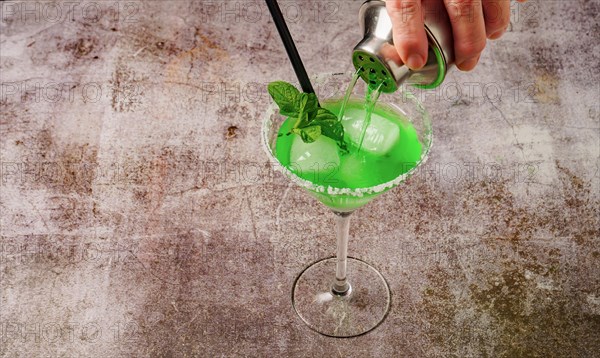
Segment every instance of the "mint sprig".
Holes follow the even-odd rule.
[[[319,105],[316,95],[313,93],[302,93],[291,84],[283,81],[275,81],[268,84],[268,92],[279,107],[279,114],[297,119],[291,131],[286,134],[289,135],[293,133],[299,135],[305,143],[313,143],[319,136],[323,135],[334,140],[343,151],[347,150],[344,140],[344,129],[342,124],[335,114]]]

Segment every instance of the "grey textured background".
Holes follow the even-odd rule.
[[[266,356],[547,357],[593,357],[600,351],[600,274],[599,240],[600,171],[599,3],[595,1],[534,1],[514,7],[510,32],[488,46],[477,69],[469,73],[453,72],[439,90],[420,94],[432,115],[436,137],[430,159],[415,177],[357,212],[352,222],[350,254],[372,263],[387,277],[394,295],[390,314],[382,325],[364,337],[342,340],[323,337],[309,330],[295,315],[290,304],[291,283],[310,261],[334,254],[333,219],[324,207],[278,174],[271,173],[259,141],[260,118],[269,102],[263,85],[275,79],[295,79],[263,1],[218,2],[182,1],[46,3],[28,1],[28,13],[21,3],[3,2],[0,29],[2,97],[0,101],[1,174],[0,353],[7,357],[117,357]],[[350,71],[350,51],[360,36],[356,20],[360,1],[298,0],[281,2],[309,73]]]

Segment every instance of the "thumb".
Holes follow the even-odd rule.
[[[428,45],[427,38],[424,27],[423,10],[421,0],[386,0],[386,7],[391,19],[393,28],[393,40],[395,48],[398,52],[403,62],[412,70],[417,70],[421,68],[426,64]]]

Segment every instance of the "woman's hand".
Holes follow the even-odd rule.
[[[510,23],[510,0],[386,0],[386,6],[393,25],[393,39],[395,47],[404,63],[410,68],[414,70],[422,68],[426,64],[428,49],[428,42],[424,27],[424,15],[435,16],[436,11],[446,11],[449,16],[453,31],[455,56],[455,64],[460,70],[469,71],[475,68],[486,45],[487,39],[494,40],[499,38],[503,35]],[[522,3],[527,0],[517,0]]]

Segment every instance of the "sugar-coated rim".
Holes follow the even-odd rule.
[[[331,196],[349,196],[362,197],[365,195],[376,194],[397,186],[408,178],[422,165],[427,161],[430,150],[433,144],[433,131],[430,124],[429,129],[425,134],[425,142],[430,144],[422,151],[420,159],[413,168],[390,181],[370,187],[360,188],[340,188],[316,184],[300,177],[279,162],[269,146],[269,132],[273,124],[272,116],[274,115],[277,108],[277,104],[273,103],[268,108],[262,123],[262,145],[263,149],[269,157],[273,168],[290,178],[294,183],[307,190],[319,193],[326,193]],[[404,86],[400,87],[396,94],[412,101],[422,115],[429,120],[429,115],[419,100]],[[324,78],[328,78],[335,75],[347,75],[352,76],[354,72],[346,73],[330,73],[317,75],[312,78],[315,83],[322,82]],[[401,109],[400,107],[395,109]]]

